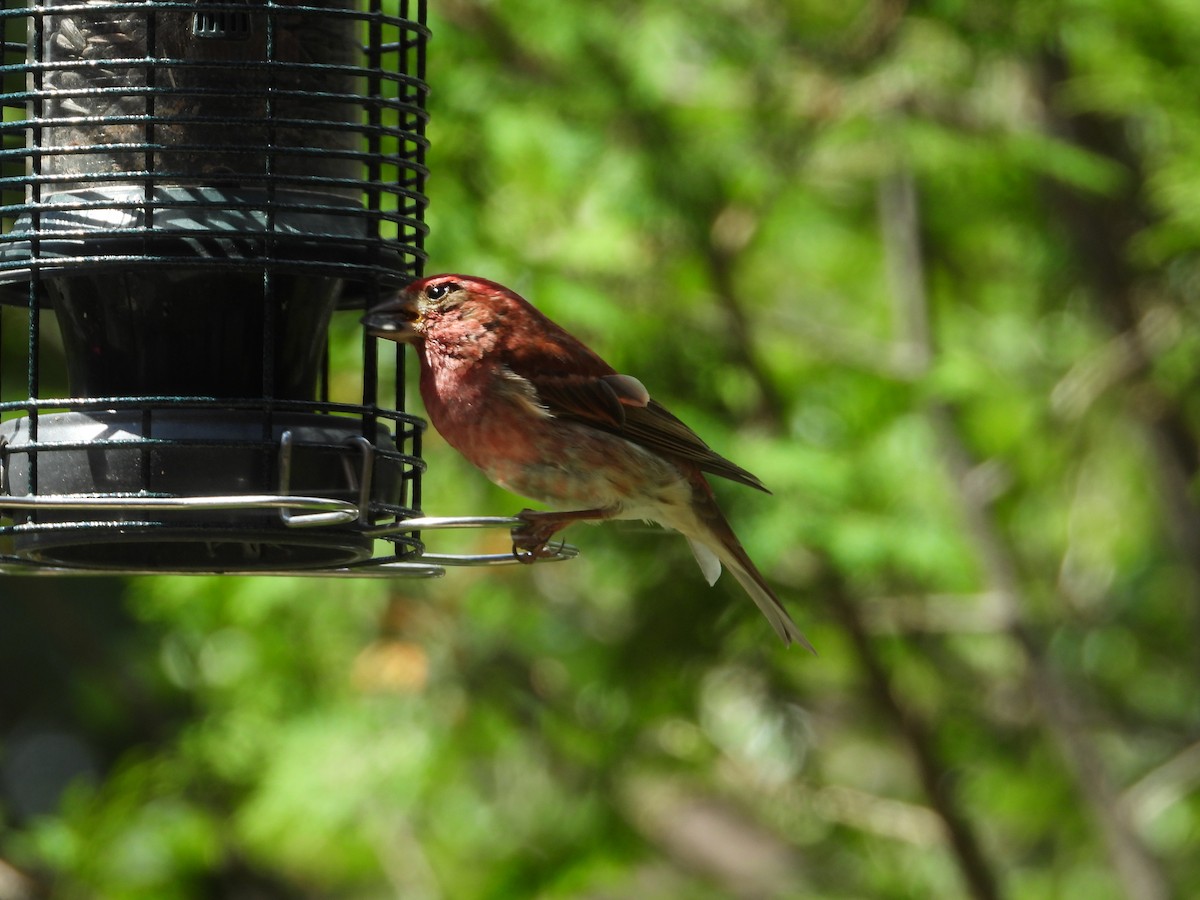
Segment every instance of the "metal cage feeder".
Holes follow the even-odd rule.
[[[362,394],[351,402],[329,396],[330,325],[343,311],[354,316],[421,272],[424,259],[425,3],[421,0],[227,0],[218,3],[147,0],[44,0],[3,11],[3,146],[0,150],[0,467],[0,572],[305,572],[313,574],[440,574],[442,563],[500,563],[504,556],[453,557],[425,555],[420,530],[514,524],[499,518],[434,519],[421,515],[421,421],[405,413],[400,348],[394,360],[395,396],[380,401],[381,361],[374,340],[362,337]],[[58,340],[66,372],[54,372]]]

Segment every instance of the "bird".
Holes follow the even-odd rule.
[[[419,363],[419,387],[428,417],[440,436],[493,482],[511,492],[550,506],[550,510],[523,509],[512,533],[514,554],[521,562],[555,554],[547,545],[557,532],[578,520],[641,519],[677,531],[687,539],[702,573],[711,587],[725,567],[731,572],[787,646],[794,642],[815,652],[750,557],[719,507],[706,473],[770,493],[757,477],[714,451],[684,423],[656,401],[638,378],[618,372],[597,354],[515,292],[492,280],[460,274],[441,274],[410,281],[396,296],[369,310],[361,319],[368,335],[414,346]]]

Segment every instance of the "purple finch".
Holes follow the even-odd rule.
[[[766,491],[757,477],[714,452],[688,427],[654,400],[638,379],[621,374],[517,294],[492,281],[448,273],[414,281],[394,299],[373,309],[362,320],[372,336],[415,345],[420,365],[420,390],[429,418],[442,437],[499,486],[564,511],[522,511],[522,525],[513,531],[514,554],[526,560],[549,554],[545,546],[557,531],[578,520],[641,519],[655,522],[684,534],[707,581],[714,584],[724,564],[749,594],[785,644],[793,641],[812,649],[744,549],[718,507],[704,472]]]

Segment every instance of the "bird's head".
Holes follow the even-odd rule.
[[[501,285],[483,279],[453,274],[442,274],[414,281],[401,290],[395,298],[373,308],[363,317],[362,322],[370,335],[403,343],[423,343],[428,336],[440,334],[449,328],[458,331],[488,331],[495,321],[504,317],[514,303],[521,303],[518,298]]]

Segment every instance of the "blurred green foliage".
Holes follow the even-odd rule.
[[[578,528],[580,560],[519,570],[453,571],[438,582],[153,578],[56,586],[5,581],[6,643],[52,647],[53,663],[9,653],[5,722],[54,721],[84,736],[96,771],[35,816],[0,810],[0,898],[297,898],[1160,898],[1191,895],[1200,881],[1200,665],[1200,512],[1197,508],[1200,240],[1199,18],[1186,0],[1019,0],[998,4],[856,0],[563,3],[444,0],[431,4],[430,270],[471,272],[507,282],[648,387],[719,449],[763,478],[775,496],[717,486],[741,536],[821,654],[785,651],[729,578],[708,590],[679,538],[637,527]],[[425,508],[429,514],[511,513],[524,503],[491,487],[430,434]],[[472,532],[458,546],[502,551],[506,536]]]

